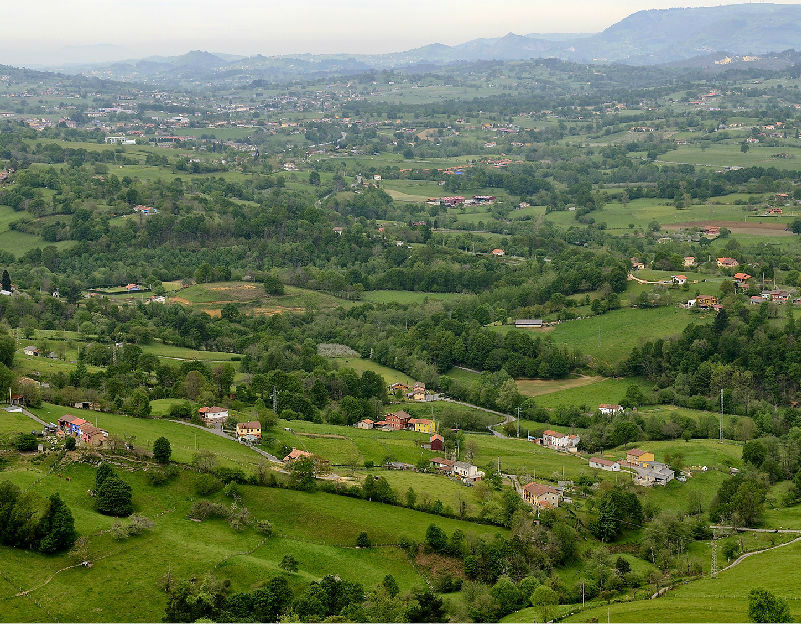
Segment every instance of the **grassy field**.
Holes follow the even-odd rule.
[[[135,436],[134,444],[151,450],[154,440],[162,436],[170,440],[173,459],[180,462],[190,462],[195,450],[209,450],[218,455],[221,463],[246,469],[256,467],[264,458],[246,446],[218,436],[207,431],[184,424],[158,419],[139,419],[122,415],[75,409],[46,403],[40,408],[31,411],[45,421],[54,422],[64,414],[71,414],[88,420],[112,434],[125,438],[129,436]]]
[[[690,322],[702,319],[702,315],[693,315],[686,310],[676,307],[662,307],[651,309],[623,309],[614,311],[595,317],[564,322],[556,326],[548,334],[555,344],[579,350],[599,362],[616,363],[628,357],[633,347],[647,340],[658,338],[666,338],[680,333]]]
[[[349,357],[337,357],[332,359],[339,367],[346,368],[352,368],[361,375],[365,371],[370,370],[382,376],[387,385],[398,382],[408,385],[412,385],[414,381],[411,377],[397,370],[385,366],[365,358]]]
[[[121,474],[133,486],[135,510],[155,520],[157,526],[146,535],[117,542],[106,532],[115,520],[95,512],[87,491],[94,482],[94,469],[84,464],[74,464],[38,482],[36,491],[45,496],[57,490],[73,511],[78,532],[88,537],[93,568],[65,568],[75,562],[66,555],[50,557],[4,547],[0,548],[2,567],[2,621],[160,622],[167,598],[158,585],[167,573],[179,579],[212,573],[221,579],[230,579],[233,591],[250,590],[277,574],[285,574],[277,567],[284,554],[292,553],[300,563],[299,573],[288,575],[291,586],[335,573],[369,587],[380,582],[387,573],[392,574],[403,591],[425,585],[423,576],[395,546],[360,550],[353,548],[357,534],[366,530],[375,544],[395,543],[401,535],[422,542],[426,527],[434,521],[449,533],[460,527],[469,536],[491,536],[499,530],[390,506],[321,493],[310,493],[242,486],[242,504],[258,519],[267,519],[274,525],[275,535],[266,541],[251,528],[237,534],[221,521],[192,522],[186,515],[195,497],[191,475],[185,474],[168,486],[150,487],[141,472]],[[13,467],[3,475],[24,488],[43,477],[43,473],[31,465]],[[81,601],[73,600],[76,587],[81,587]],[[227,505],[230,501],[217,494],[218,501]],[[21,590],[31,591],[23,596],[15,596]]]
[[[586,385],[571,387],[546,394],[537,395],[537,404],[546,408],[554,408],[561,405],[573,405],[586,408],[593,411],[597,409],[599,403],[619,403],[624,396],[629,385],[636,382],[646,391],[649,387],[640,380],[629,378],[607,378],[596,381]]]
[[[579,388],[599,382],[603,379],[599,376],[579,376],[556,380],[528,379],[520,379],[516,380],[517,386],[521,393],[531,396],[536,396],[550,394],[565,390]]]
[[[679,586],[660,599],[617,603],[580,612],[566,619],[567,622],[588,622],[592,620],[618,622],[743,622],[748,620],[748,594],[754,587],[763,587],[788,601],[793,622],[801,620],[801,598],[798,593],[798,569],[801,564],[801,543],[796,543],[762,554],[751,556],[735,567],[719,574],[717,578],[706,578]],[[521,622],[531,611],[517,614]]]
[[[0,410],[0,436],[12,436],[21,432],[28,433],[34,430],[42,430],[41,425],[37,423],[22,413],[8,412],[5,410]]]
[[[160,357],[178,360],[195,360],[213,362],[228,362],[241,355],[225,352],[202,351],[173,345],[168,345],[161,343],[146,344],[141,346],[144,352],[153,354]]]

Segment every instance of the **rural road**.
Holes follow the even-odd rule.
[[[784,533],[801,534],[801,529],[780,529],[758,528],[746,528],[730,526],[710,525],[711,529],[731,530],[743,532],[775,533]]]
[[[503,417],[505,420],[499,423],[487,426],[487,428],[494,436],[501,438],[507,438],[506,436],[494,430],[493,428],[499,425],[503,425],[512,421],[516,418],[512,415],[511,415],[472,404],[448,398],[445,398],[444,401],[472,408],[493,414]]]
[[[178,420],[168,420],[170,421],[187,426],[196,428],[208,433],[210,433],[235,442],[239,442],[235,438],[217,429],[209,429],[199,425]],[[265,457],[272,462],[279,463],[283,462],[273,455],[265,451],[252,446],[250,448],[257,453]]]

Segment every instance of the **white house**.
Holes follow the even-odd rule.
[[[516,319],[515,322],[515,328],[543,328],[543,319]]]
[[[210,407],[202,407],[198,411],[207,423],[213,423],[221,422],[228,418],[229,414],[228,410],[224,408],[216,406]]]
[[[473,481],[481,480],[484,476],[484,472],[479,470],[476,466],[466,462],[460,461],[453,462],[452,473],[456,476]]]
[[[617,461],[611,461],[603,458],[597,457],[591,457],[589,460],[589,465],[591,468],[595,468],[608,471],[620,471],[620,466]]]
[[[598,409],[601,414],[608,415],[613,415],[618,413],[623,412],[624,408],[620,405],[606,404],[600,404]]]
[[[24,354],[27,356],[37,356],[39,355],[39,351],[37,347],[33,346],[28,346],[23,349]]]
[[[580,441],[580,437],[575,434],[566,435],[552,430],[545,430],[542,439],[542,444],[553,449],[564,451],[567,451],[575,449]]]

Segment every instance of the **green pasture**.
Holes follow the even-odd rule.
[[[135,445],[152,450],[153,441],[162,436],[170,440],[173,460],[186,463],[190,462],[196,450],[211,451],[217,455],[222,464],[248,469],[254,467],[263,462],[264,458],[245,445],[221,437],[201,428],[193,427],[187,424],[152,418],[148,419],[140,419],[123,415],[71,408],[44,403],[41,408],[31,409],[33,413],[46,421],[55,423],[59,417],[68,414],[83,418],[114,435],[125,438],[133,435]]]
[[[701,319],[684,309],[672,306],[649,309],[620,309],[605,314],[583,319],[567,321],[557,325],[548,334],[555,344],[577,350],[590,356],[595,360],[607,363],[615,363],[627,358],[633,347],[648,340],[673,336],[681,333],[690,322]]]
[[[396,543],[400,535],[422,542],[427,526],[434,521],[450,534],[459,527],[469,536],[490,536],[501,530],[389,506],[322,493],[306,493],[257,487],[242,487],[242,505],[249,509],[254,518],[270,520],[276,533],[266,540],[252,529],[234,533],[223,521],[194,522],[186,517],[195,495],[190,474],[184,473],[175,481],[163,487],[149,487],[142,472],[120,471],[123,478],[133,486],[135,510],[155,520],[156,528],[142,536],[115,542],[107,532],[115,520],[97,513],[87,492],[94,484],[94,468],[81,464],[74,464],[44,478],[44,472],[29,466],[6,472],[2,476],[27,488],[38,480],[37,491],[44,496],[57,490],[72,510],[79,533],[87,536],[93,567],[64,568],[75,562],[68,555],[48,556],[4,547],[0,548],[3,565],[3,621],[160,622],[167,599],[159,582],[167,574],[179,579],[209,574],[231,580],[232,591],[252,590],[272,576],[285,573],[277,567],[284,555],[290,553],[300,561],[300,572],[288,575],[292,587],[333,573],[369,587],[380,582],[386,574],[393,574],[404,592],[425,583],[421,575],[395,546],[361,550],[353,549],[357,535],[366,530],[375,544]],[[81,588],[82,601],[72,600],[76,586]],[[214,498],[227,505],[231,502],[218,494]],[[24,595],[16,595],[21,590],[30,591]]]
[[[385,366],[365,358],[351,357],[338,357],[330,359],[340,368],[351,368],[361,375],[366,371],[373,371],[382,377],[387,386],[393,383],[398,382],[411,386],[414,382],[412,378],[405,374],[397,370]]]
[[[615,622],[746,622],[748,618],[748,594],[753,588],[762,587],[787,600],[793,621],[801,620],[801,598],[798,594],[797,570],[801,564],[801,543],[795,543],[769,552],[748,557],[740,565],[721,573],[715,578],[709,577],[679,585],[659,599],[616,603],[579,612],[566,618],[565,622],[588,622],[593,620]]]
[[[362,297],[363,301],[380,304],[395,303],[406,305],[414,305],[423,304],[429,301],[452,301],[466,296],[460,293],[441,293],[410,291],[377,290],[375,291],[365,291]]]

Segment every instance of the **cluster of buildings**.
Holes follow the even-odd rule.
[[[108,436],[108,432],[97,427],[87,420],[67,414],[57,420],[57,437],[72,436],[87,445],[92,446],[102,446]]]
[[[427,205],[442,205],[448,207],[463,205],[491,205],[497,200],[496,196],[486,195],[474,195],[472,198],[468,199],[462,196],[446,196],[438,198],[427,198]],[[452,172],[443,172],[446,173],[454,173]]]
[[[436,423],[430,419],[413,418],[410,414],[402,410],[386,414],[383,420],[375,421],[368,419],[364,419],[355,424],[358,429],[380,429],[386,431],[409,430],[423,433],[434,434],[436,429]]]
[[[589,462],[589,467],[616,472],[627,468],[635,477],[637,483],[644,486],[665,485],[675,478],[675,472],[664,463],[655,461],[654,453],[635,448],[626,452],[626,458],[614,461],[599,457],[590,457]]]
[[[437,393],[432,393],[427,391],[424,383],[420,382],[415,382],[411,388],[407,385],[399,382],[397,382],[390,385],[388,389],[389,393],[393,395],[397,393],[405,394],[407,399],[413,401],[418,401],[422,402],[439,400],[442,397]]]

